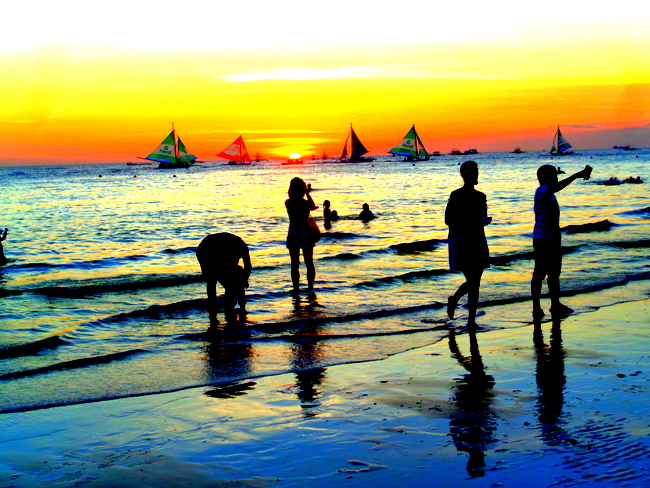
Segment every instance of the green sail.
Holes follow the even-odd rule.
[[[416,130],[414,124],[397,146],[388,151],[389,153],[402,156],[416,158],[423,158],[429,156]]]
[[[174,129],[169,135],[165,138],[153,152],[143,159],[155,161],[159,162],[172,163],[176,162],[175,146],[174,137]]]

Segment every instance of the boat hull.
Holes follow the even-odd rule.
[[[159,163],[158,169],[169,169],[184,168],[188,168],[192,166],[192,164],[190,163],[174,163],[163,162]]]

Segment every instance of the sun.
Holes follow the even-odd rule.
[[[290,160],[291,159],[298,159],[302,156],[299,153],[295,152],[294,152],[289,155]]]

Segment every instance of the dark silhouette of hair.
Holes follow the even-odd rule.
[[[293,200],[297,199],[301,199],[307,191],[307,187],[306,183],[302,179],[298,177],[294,177],[290,182],[288,193],[289,199]]]
[[[537,177],[540,184],[547,187],[549,183],[554,183],[557,178],[557,169],[553,165],[546,164],[539,167],[537,171]]]
[[[476,162],[469,160],[461,164],[460,170],[460,174],[463,180],[467,180],[471,176],[478,175],[478,167]]]

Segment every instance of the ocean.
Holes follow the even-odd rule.
[[[450,192],[462,185],[457,166],[468,157],[446,155],[411,164],[383,156],[373,163],[331,164],[306,160],[303,166],[282,166],[278,160],[240,167],[211,161],[187,169],[157,170],[155,166],[73,165],[0,168],[2,183],[0,228],[10,228],[4,247],[9,262],[0,272],[0,412],[19,411],[229,383],[287,372],[316,372],[335,364],[371,361],[442,340],[452,326],[462,332],[466,313],[462,299],[454,321],[446,319],[446,298],[462,283],[462,275],[448,270],[444,209]],[[568,175],[590,164],[594,169],[590,181],[578,180],[557,195],[562,213],[564,257],[562,279],[563,301],[580,313],[611,304],[639,299],[626,283],[650,279],[650,170],[650,149],[630,151],[592,150],[553,160],[547,153],[489,153],[470,156],[479,164],[479,190],[486,194],[492,223],[486,230],[493,265],[483,275],[478,322],[485,334],[495,327],[523,327],[531,322],[530,277],[533,268],[531,239],[536,170],[541,164],[559,165]],[[245,322],[226,323],[222,313],[212,322],[204,306],[205,290],[194,251],[205,235],[226,231],[240,236],[249,244],[253,266]],[[322,227],[322,201],[328,198],[341,217],[315,247],[316,293],[290,296],[289,256],[285,244],[288,221],[284,204],[290,179],[297,175],[313,186],[312,197],[321,208],[313,213]],[[610,177],[640,176],[647,183],[607,186],[602,183]],[[365,202],[378,218],[366,224],[356,219]]]

